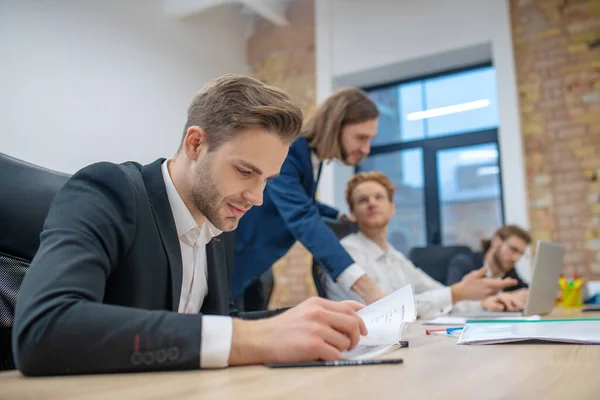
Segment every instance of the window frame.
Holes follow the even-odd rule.
[[[504,190],[503,185],[502,156],[498,141],[498,128],[482,130],[457,132],[447,135],[408,141],[399,141],[391,143],[372,146],[369,157],[397,152],[415,148],[421,148],[423,156],[424,202],[425,213],[426,241],[427,245],[442,245],[441,203],[439,196],[439,190],[437,156],[438,151],[485,144],[494,144],[498,147],[499,185],[499,193],[501,212],[501,223],[505,224]],[[399,85],[441,77],[458,73],[472,71],[493,66],[492,62],[487,62],[428,75],[401,80],[392,81],[362,88],[368,93],[373,90],[384,89]],[[422,85],[423,94],[422,99],[424,106],[426,101],[425,94],[425,85]],[[361,165],[355,166],[355,172],[363,171]],[[424,126],[425,134],[429,133]]]

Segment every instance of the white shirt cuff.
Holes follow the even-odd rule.
[[[223,368],[228,366],[228,361],[231,349],[232,333],[233,329],[231,317],[223,316],[202,316],[201,346],[200,351],[200,368]]]
[[[352,287],[356,282],[361,277],[366,274],[362,268],[358,264],[354,263],[348,267],[337,277],[336,282],[343,288],[350,291]]]

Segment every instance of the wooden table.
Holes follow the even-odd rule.
[[[387,357],[404,357],[404,364],[337,368],[315,368],[272,370],[262,366],[228,368],[224,370],[41,378],[26,378],[15,371],[0,373],[0,399],[61,399],[176,399],[336,399],[540,399],[600,399],[600,345],[526,344],[464,346],[455,344],[456,338],[425,335],[425,328],[418,322],[409,326],[404,336],[410,343],[410,347],[398,350]],[[581,313],[577,311],[557,310],[549,317],[560,318],[599,318],[600,313]]]

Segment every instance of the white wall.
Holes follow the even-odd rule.
[[[118,162],[133,160],[145,163],[162,156],[171,156],[178,146],[185,122],[187,106],[196,92],[209,80],[227,72],[248,73],[245,50],[249,19],[235,9],[224,7],[212,9],[204,14],[180,20],[165,15],[160,0],[129,1],[115,0],[48,0],[42,1],[10,0],[0,2],[0,151],[53,169],[71,173],[92,162],[103,160]]]
[[[525,181],[525,169],[521,137],[508,2],[501,0],[317,0],[315,9],[317,57],[317,93],[320,102],[337,87],[348,85],[364,86],[407,78],[492,60],[497,73],[500,127],[499,135],[506,221],[528,227]],[[320,191],[321,199],[344,209],[343,190],[352,172],[352,168],[338,166],[324,170]]]

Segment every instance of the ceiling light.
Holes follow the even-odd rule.
[[[475,101],[447,106],[438,108],[415,112],[411,113],[406,116],[406,119],[411,121],[442,116],[451,114],[473,110],[486,107],[490,105],[490,100],[486,99],[482,99]]]

